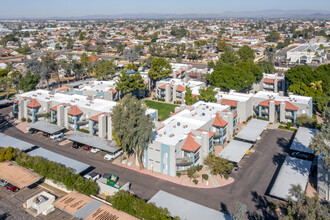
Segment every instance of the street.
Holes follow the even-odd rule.
[[[267,205],[271,199],[265,195],[269,190],[269,186],[272,181],[274,174],[283,162],[293,133],[281,130],[268,130],[263,133],[260,141],[254,147],[255,152],[249,154],[240,162],[240,169],[231,175],[236,181],[229,185],[218,188],[210,189],[202,189],[186,187],[169,182],[147,175],[142,174],[110,163],[104,160],[102,155],[98,154],[93,154],[80,149],[78,150],[68,146],[61,146],[55,141],[49,139],[37,134],[25,134],[8,123],[2,123],[0,129],[0,131],[6,134],[20,139],[60,154],[88,164],[94,167],[96,172],[103,173],[112,173],[120,177],[119,185],[128,182],[132,182],[132,188],[130,189],[143,199],[149,199],[160,190],[162,190],[211,208],[232,214],[234,213],[235,203],[240,202],[246,205],[251,219],[273,219],[266,210]],[[10,107],[0,109],[0,113],[4,115],[10,112]]]

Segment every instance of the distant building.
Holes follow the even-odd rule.
[[[305,44],[300,46],[299,46],[288,51],[287,52],[287,61],[291,64],[304,64],[319,63],[323,63],[326,61],[327,57],[326,52],[322,49],[320,48],[320,44]]]

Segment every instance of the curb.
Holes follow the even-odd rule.
[[[219,188],[233,183],[236,180],[232,179],[234,180],[230,182],[222,185],[218,187],[214,187],[200,186],[192,186],[179,183],[173,181],[160,177],[138,170],[132,168],[119,164],[114,164],[116,165],[127,169],[134,170],[132,171],[138,172],[142,174],[148,175],[159,179],[179,185],[192,188],[206,189],[210,189]]]

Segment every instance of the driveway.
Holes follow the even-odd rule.
[[[240,164],[240,169],[232,174],[235,180],[232,184],[223,187],[212,189],[201,189],[185,187],[150,176],[139,173],[110,163],[104,160],[102,154],[92,154],[81,149],[77,150],[67,146],[60,146],[54,141],[37,134],[33,135],[24,133],[7,123],[4,126],[0,127],[0,131],[8,135],[15,137],[60,154],[88,164],[94,167],[96,172],[102,173],[110,172],[120,177],[120,184],[128,182],[132,182],[132,191],[142,198],[149,199],[160,190],[168,192],[200,204],[214,209],[233,214],[236,202],[246,203],[251,219],[271,219],[266,210],[266,207],[269,202],[270,198],[265,195],[276,171],[283,162],[293,133],[281,130],[268,130],[263,133],[261,139],[254,147],[255,152],[245,156]]]

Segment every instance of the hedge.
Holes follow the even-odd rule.
[[[41,157],[37,156],[30,156],[11,147],[6,148],[0,148],[0,162],[7,160],[12,160],[23,167],[31,169],[40,175],[52,180],[56,183],[63,183],[66,188],[70,190],[75,190],[81,193],[88,195],[96,195],[98,191],[98,187],[97,183],[91,180],[87,180],[78,174],[75,174],[72,169],[73,168],[68,168],[59,163],[47,160]]]

